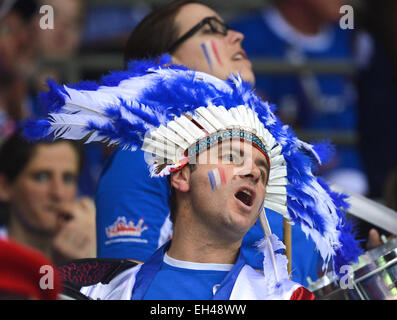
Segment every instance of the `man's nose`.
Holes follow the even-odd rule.
[[[65,193],[65,186],[62,180],[60,179],[55,178],[51,181],[50,188],[50,193],[53,199],[58,200],[62,200],[63,197]]]
[[[247,161],[243,164],[245,165],[241,168],[235,170],[237,170],[236,174],[240,176],[242,178],[247,178],[251,179],[254,183],[257,183],[259,181],[261,174],[260,169],[251,161]]]

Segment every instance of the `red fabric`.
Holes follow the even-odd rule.
[[[56,300],[61,289],[60,280],[55,268],[49,259],[40,252],[31,248],[14,242],[10,240],[0,240],[0,292],[11,293],[21,297],[44,300]],[[41,270],[41,266],[49,266],[53,268],[51,283],[47,280],[50,275],[47,268]],[[40,279],[46,286],[54,284],[48,288],[40,288]]]
[[[291,300],[315,300],[315,295],[310,291],[304,287],[300,286],[302,287],[300,287],[294,291],[290,299]]]

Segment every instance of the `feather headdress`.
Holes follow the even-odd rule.
[[[253,91],[250,85],[242,81],[240,77],[233,76],[225,82],[207,74],[190,70],[181,66],[162,66],[151,61],[130,62],[128,70],[110,73],[98,82],[83,82],[77,85],[61,86],[49,81],[49,92],[42,94],[42,101],[49,110],[48,119],[26,122],[25,135],[31,139],[42,139],[48,136],[69,139],[83,139],[87,142],[101,141],[111,145],[116,144],[131,150],[142,148],[150,155],[147,159],[153,176],[162,176],[180,168],[193,159],[198,153],[223,140],[237,138],[251,143],[265,154],[270,168],[268,185],[264,206],[278,212],[291,221],[300,225],[305,234],[313,239],[326,265],[331,261],[337,273],[340,266],[356,259],[359,253],[358,245],[345,222],[341,207],[346,205],[341,195],[331,192],[326,184],[313,175],[312,167],[326,160],[327,149],[320,145],[313,145],[299,140],[288,126],[281,123],[274,113],[274,106],[260,99]]]

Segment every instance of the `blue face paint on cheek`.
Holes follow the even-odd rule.
[[[212,72],[212,61],[210,57],[205,43],[202,43],[201,46],[210,69]]]

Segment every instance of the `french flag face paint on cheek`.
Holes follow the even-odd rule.
[[[217,46],[214,40],[209,40],[211,41],[205,41],[207,42],[200,44],[207,62],[210,69],[212,71],[218,66],[222,66],[222,62],[218,51]]]
[[[208,172],[208,175],[210,182],[212,190],[216,190],[220,185],[225,184],[226,184],[226,181],[225,172],[223,168],[216,168]]]

